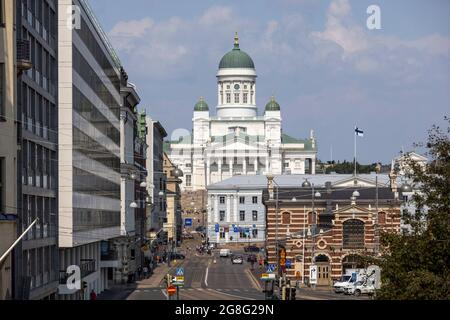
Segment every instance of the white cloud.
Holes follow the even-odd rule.
[[[213,6],[205,11],[203,15],[199,18],[199,23],[204,26],[208,26],[215,25],[227,22],[232,20],[233,16],[232,15],[232,10],[230,7],[222,6]]]

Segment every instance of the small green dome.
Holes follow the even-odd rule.
[[[194,111],[209,111],[209,107],[207,103],[205,102],[203,97],[202,96],[195,106],[194,109]]]
[[[265,110],[266,111],[279,111],[281,110],[280,105],[276,102],[274,97],[272,95],[270,102],[266,105]]]
[[[255,65],[251,57],[246,53],[239,48],[239,40],[236,32],[235,40],[234,49],[223,56],[221,60],[219,65],[219,69],[232,68],[240,68],[255,69]]]

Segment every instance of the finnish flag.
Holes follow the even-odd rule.
[[[355,131],[355,135],[360,137],[364,137],[364,132],[358,128],[356,126]]]

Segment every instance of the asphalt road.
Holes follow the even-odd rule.
[[[197,237],[196,239],[185,242],[181,251],[186,254],[186,258],[179,266],[184,267],[185,286],[180,289],[179,294],[180,300],[264,300],[264,295],[256,280],[252,277],[249,269],[250,265],[244,257],[244,262],[241,266],[237,264],[233,265],[230,258],[219,258],[219,252],[214,250],[213,255],[199,255],[192,250],[187,251],[187,247],[193,248],[201,241]],[[156,287],[137,288],[128,296],[127,300],[166,300],[166,289],[164,285],[160,285]],[[170,273],[174,276],[174,270]]]

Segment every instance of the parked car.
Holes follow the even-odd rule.
[[[219,255],[221,257],[228,257],[232,254],[231,253],[230,249],[221,249]]]
[[[345,275],[341,277],[342,278],[333,284],[335,285],[333,285],[335,293],[343,293],[346,286],[353,284],[355,280],[353,279],[351,275]]]
[[[234,256],[231,258],[232,264],[243,264],[243,257],[241,256]]]
[[[246,246],[245,248],[244,246],[244,251],[247,252],[259,252],[260,250],[260,248],[256,246]]]
[[[372,283],[361,281],[357,281],[357,282],[347,285],[344,289],[344,293],[348,295],[352,295],[359,296],[363,294],[372,295],[375,293],[375,289]]]

